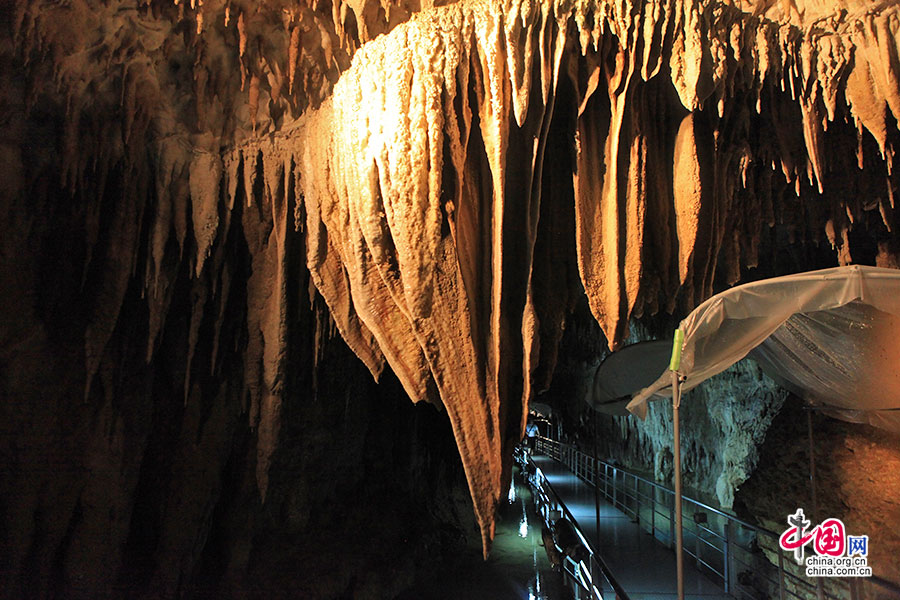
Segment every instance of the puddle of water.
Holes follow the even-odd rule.
[[[560,574],[553,571],[542,544],[541,517],[535,511],[531,493],[516,467],[506,502],[500,507],[494,542],[490,558],[486,561],[477,556],[466,557],[451,569],[439,575],[428,584],[420,585],[402,595],[402,599],[433,600],[442,599],[479,600],[571,600],[572,594],[564,587]]]

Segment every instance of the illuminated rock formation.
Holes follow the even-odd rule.
[[[388,364],[411,399],[441,404],[450,416],[487,552],[493,533],[494,508],[509,477],[510,449],[521,438],[528,400],[549,383],[566,314],[582,290],[612,347],[626,338],[629,318],[691,307],[760,262],[760,240],[777,221],[796,239],[831,242],[841,263],[862,259],[897,265],[898,243],[892,166],[900,107],[896,34],[900,9],[895,3],[753,2],[463,2],[441,8],[369,1],[299,4],[288,2],[18,2],[13,37],[4,40],[4,64],[26,72],[24,79],[5,69],[4,101],[15,121],[43,112],[61,112],[59,151],[25,170],[25,131],[11,127],[2,149],[14,174],[3,183],[11,205],[45,193],[36,177],[55,170],[78,206],[85,242],[84,272],[97,291],[84,334],[85,396],[90,398],[129,285],[139,285],[146,301],[146,361],[158,360],[159,336],[171,311],[172,287],[180,265],[188,265],[193,278],[184,395],[191,396],[191,362],[203,327],[211,335],[214,366],[232,277],[224,252],[230,232],[242,231],[252,262],[246,289],[245,394],[256,439],[256,481],[265,502],[271,458],[279,443],[292,302],[287,282],[307,265],[310,305],[319,294],[337,331],[376,379]],[[878,247],[857,258],[849,238],[855,227]],[[321,316],[311,343],[317,347],[330,325]]]
[[[754,266],[762,222],[773,220],[771,170],[777,164],[799,197],[822,195],[842,156],[825,169],[825,129],[841,117],[855,120],[857,134],[872,133],[882,157],[883,197],[877,201],[885,229],[890,230],[892,148],[884,134],[895,81],[857,54],[837,49],[879,47],[896,58],[894,39],[865,33],[890,29],[891,14],[831,17],[829,29],[812,28],[806,36],[790,25],[779,26],[727,6],[678,5],[637,7],[584,3],[568,6],[473,3],[453,6],[421,16],[361,49],[329,100],[299,134],[276,146],[298,146],[308,230],[325,232],[329,241],[316,244],[335,250],[349,280],[344,288],[316,284],[330,305],[350,293],[362,323],[368,326],[413,399],[421,398],[432,376],[451,417],[485,536],[489,543],[492,511],[503,482],[503,458],[521,434],[522,410],[531,395],[532,374],[543,346],[536,327],[546,319],[536,308],[532,267],[541,211],[542,172],[561,168],[555,156],[544,158],[548,132],[558,100],[576,116],[573,179],[577,263],[593,313],[614,345],[624,337],[628,317],[673,307],[679,293],[687,307],[711,295],[717,269],[730,284],[738,281],[741,265]],[[817,200],[831,227],[844,232],[859,210],[852,199],[833,194]],[[307,258],[311,272],[335,270],[312,251]],[[774,134],[777,148],[760,144],[757,126]],[[845,71],[850,80],[840,107],[838,99]],[[800,123],[786,123],[787,112],[799,112]],[[566,304],[565,286],[553,303]],[[777,93],[787,85],[792,97]]]

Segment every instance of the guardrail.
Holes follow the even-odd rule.
[[[822,589],[817,591],[816,582],[805,577],[805,569],[785,557],[778,544],[778,534],[745,521],[687,496],[683,496],[683,530],[685,554],[693,559],[698,569],[722,583],[726,593],[738,599],[777,598],[781,600],[807,600],[819,597],[825,600],[883,600],[900,598],[900,588],[880,578],[831,578],[822,581]],[[662,543],[675,548],[674,492],[661,484],[584,453],[573,446],[538,436],[534,450],[564,463],[577,477],[594,486],[605,500],[628,516]]]
[[[604,600],[605,588],[610,588],[615,600],[630,600],[629,596],[616,579],[604,560],[595,550],[582,531],[576,519],[540,470],[532,463],[536,476],[530,481],[538,498],[537,503],[546,523],[550,524],[549,511],[558,511],[574,526],[582,544],[589,553],[587,566],[582,560],[578,563],[566,557],[566,564],[561,566],[576,586],[575,593],[575,600],[581,600],[585,595],[592,600]],[[596,583],[598,574],[606,581],[607,586],[603,586],[601,582]],[[531,461],[530,455],[524,454],[521,462]]]

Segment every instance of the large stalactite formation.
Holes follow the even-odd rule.
[[[65,214],[84,241],[80,277],[96,290],[85,308],[83,395],[102,397],[111,341],[128,287],[139,286],[145,308],[144,355],[150,365],[158,356],[178,272],[190,270],[189,342],[183,394],[192,395],[191,359],[198,344],[212,344],[212,369],[235,337],[222,335],[234,274],[226,256],[230,236],[242,230],[252,262],[247,280],[242,392],[256,437],[256,480],[264,502],[272,454],[279,442],[291,332],[289,281],[309,269],[307,300],[326,310],[336,330],[376,379],[389,365],[413,402],[425,400],[445,407],[464,465],[486,552],[491,544],[495,508],[509,477],[510,449],[521,438],[528,399],[549,384],[566,315],[583,291],[612,348],[626,338],[630,318],[690,308],[762,261],[760,240],[776,225],[793,241],[832,244],[838,262],[862,261],[897,267],[898,244],[894,162],[900,104],[897,2],[751,1],[466,1],[446,6],[371,1],[46,1],[19,2],[5,14],[3,105],[8,116],[2,148],[6,213],[27,219],[29,204]],[[3,221],[5,257],[26,243]],[[0,349],[12,348],[25,333],[4,322]],[[59,142],[32,150],[40,122]],[[323,313],[309,343],[317,344],[329,327]]]

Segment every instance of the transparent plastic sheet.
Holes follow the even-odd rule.
[[[754,282],[733,288],[704,302],[680,323],[684,337],[680,374],[685,377],[683,390],[691,389],[752,353],[767,373],[787,388],[839,417],[900,432],[900,270],[853,265]],[[654,395],[671,396],[670,375],[664,371],[657,381],[637,394],[628,405],[628,410],[642,418],[646,415],[646,402]]]

